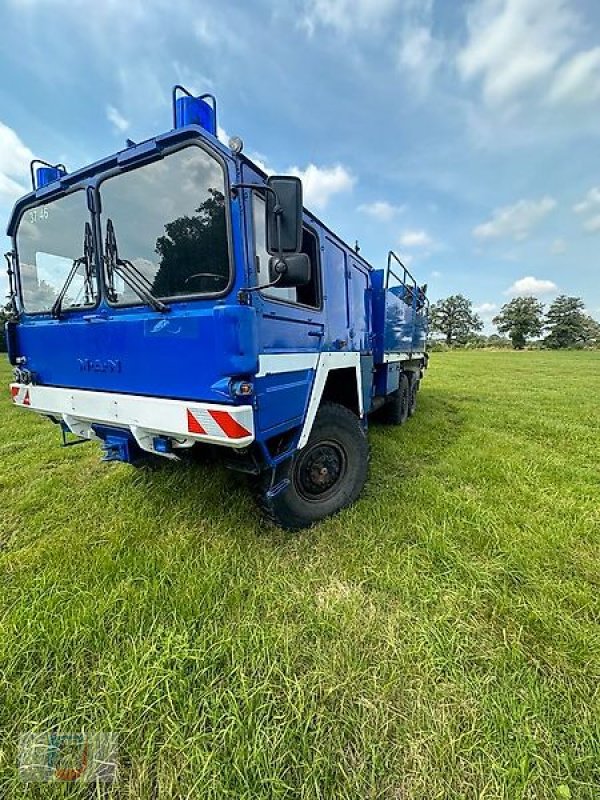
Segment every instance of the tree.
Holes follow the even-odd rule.
[[[471,301],[459,294],[451,296],[432,305],[430,318],[432,330],[437,331],[443,334],[447,345],[466,343],[473,334],[483,329],[483,323],[477,314],[473,312]]]
[[[590,316],[585,316],[584,321],[582,344],[585,346],[596,345],[600,345],[600,323]]]
[[[161,260],[153,285],[153,293],[160,297],[189,292],[213,292],[223,290],[227,284],[229,275],[225,205],[224,195],[216,189],[209,189],[210,196],[202,203],[193,216],[182,216],[165,225],[165,234],[157,239],[155,249]],[[198,273],[213,273],[216,277],[197,277]]]
[[[13,316],[9,305],[4,307],[0,306],[0,352],[6,352],[7,348],[6,336],[5,327],[6,322]]]
[[[487,347],[502,348],[508,349],[511,345],[510,340],[505,337],[498,334],[491,334],[487,339]]]
[[[584,304],[582,298],[561,295],[552,302],[546,315],[546,326],[549,332],[545,340],[546,345],[553,349],[559,349],[573,347],[583,344],[586,340],[586,333],[588,326],[584,312]]]
[[[544,306],[534,297],[516,297],[502,307],[501,311],[493,320],[493,324],[497,326],[500,333],[504,333],[509,335],[514,349],[520,350],[524,348],[528,337],[540,336],[543,329],[543,314]]]

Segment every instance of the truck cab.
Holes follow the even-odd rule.
[[[390,259],[386,270],[375,270],[303,206],[300,181],[290,176],[267,176],[243,154],[240,139],[225,145],[216,138],[216,103],[211,96],[194,97],[181,87],[174,87],[172,130],[69,174],[62,165],[32,165],[33,190],[16,204],[7,229],[14,245],[8,259],[12,318],[7,327],[9,358],[16,374],[10,390],[15,404],[44,415],[60,427],[64,439],[100,441],[106,459],[138,464],[149,458],[177,459],[209,444],[221,448],[229,465],[253,474],[263,509],[277,522],[287,528],[303,527],[356,500],[367,477],[367,415],[376,412],[389,421],[404,422],[413,410],[426,362],[426,294],[405,270],[399,279]]]

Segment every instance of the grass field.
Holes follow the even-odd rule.
[[[95,444],[61,450],[55,426],[10,405],[7,391],[0,402],[0,796],[4,798],[89,797],[142,798],[423,798],[600,798],[600,353],[460,352],[433,355],[416,417],[401,429],[372,428],[371,478],[357,506],[301,535],[290,535],[263,525],[241,478],[216,466],[170,466],[153,473],[101,462]],[[119,783],[110,789],[20,784],[16,765],[19,733],[82,730],[116,731],[120,750]],[[8,383],[9,369],[1,363],[0,384]]]

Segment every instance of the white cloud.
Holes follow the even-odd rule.
[[[600,98],[600,46],[590,50],[579,52],[560,67],[547,96],[547,102],[554,105],[590,103]]]
[[[473,305],[473,310],[481,319],[484,324],[484,332],[488,334],[492,332],[492,320],[496,315],[499,309],[496,303],[485,302],[474,306]]]
[[[492,303],[486,303],[488,302],[477,305],[474,306],[474,311],[482,316],[487,315],[487,316],[492,315],[498,308],[496,304]]]
[[[593,214],[583,224],[583,229],[589,233],[595,233],[600,231],[600,187],[592,187],[586,194],[583,200],[573,206],[573,211],[577,214]]]
[[[426,25],[407,25],[402,35],[398,59],[399,68],[402,73],[409,71],[413,80],[413,85],[416,85],[420,92],[425,92],[429,87],[433,77],[443,60],[444,49],[441,42],[433,38],[430,28]]]
[[[548,195],[537,201],[521,200],[513,205],[497,209],[493,212],[491,220],[478,225],[473,231],[474,236],[481,239],[488,239],[505,237],[512,238],[517,241],[522,241],[528,237],[533,227],[539,223],[549,213],[556,207],[556,201]]]
[[[290,173],[302,179],[304,192],[304,202],[306,206],[321,209],[327,205],[332,195],[341,192],[350,191],[355,183],[355,179],[347,169],[339,164],[332,167],[321,168],[311,163],[303,171],[297,167],[290,168]]]
[[[319,24],[334,28],[343,33],[348,33],[354,30],[376,27],[397,7],[397,0],[307,0],[302,24],[311,36]]]
[[[259,154],[250,152],[248,156],[253,163],[267,175],[273,175],[275,172],[269,165],[267,161],[264,157]]]
[[[398,242],[404,247],[411,248],[429,247],[433,242],[431,238],[427,232],[423,230],[407,230],[402,233]]]
[[[512,286],[507,289],[503,294],[514,296],[535,296],[547,294],[559,291],[557,286],[553,281],[542,279],[538,279],[532,276],[527,276],[514,282]]]
[[[115,131],[119,133],[123,133],[129,129],[130,125],[129,121],[119,112],[117,108],[111,105],[107,105],[106,112],[107,118],[112,125]]]
[[[21,140],[14,130],[1,122],[0,123],[0,172],[10,175],[17,176],[26,175],[29,171],[29,165],[34,156],[32,152]]]
[[[596,233],[600,231],[600,215],[595,215],[597,216],[592,217],[585,222],[583,226],[584,230],[589,233]]]
[[[438,278],[442,277],[442,272],[438,271],[439,270],[435,270],[431,272],[431,277],[434,278]]]
[[[18,198],[26,193],[27,189],[21,184],[4,174],[0,172],[0,202],[7,205],[12,205]]]
[[[397,60],[399,72],[411,89],[411,96],[426,94],[432,82],[434,76],[442,62],[446,48],[443,42],[432,34],[433,18],[433,0],[403,0]]]
[[[358,207],[358,211],[366,214],[382,222],[391,222],[397,215],[401,214],[406,210],[406,206],[395,206],[386,201],[378,201],[368,204],[362,204]]]
[[[551,255],[563,255],[567,250],[567,245],[564,239],[559,238],[559,239],[554,240],[550,248]]]
[[[600,187],[592,187],[588,192],[583,200],[575,205],[573,209],[575,213],[580,214],[586,213],[594,210],[600,207]]]
[[[558,64],[572,46],[580,24],[579,18],[567,0],[478,0],[472,6],[467,16],[468,40],[458,55],[457,64],[462,78],[467,81],[477,79],[481,81],[484,100],[491,106],[502,106],[522,98],[524,94],[548,85]]]
[[[13,129],[0,122],[0,200],[6,204],[12,204],[16,199],[27,191],[26,184],[30,163],[34,156],[32,152],[21,140]]]
[[[222,143],[228,144],[231,137],[229,135],[225,129],[219,124],[217,126],[217,137]]]

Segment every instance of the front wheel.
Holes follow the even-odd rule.
[[[267,497],[268,486],[262,484],[260,501],[265,511],[276,524],[291,530],[305,528],[353,503],[361,493],[367,478],[369,451],[366,435],[357,416],[344,406],[327,402],[320,409],[316,417],[311,434],[306,446],[280,467],[274,480],[275,484],[286,478],[290,481],[290,485],[273,499]]]

